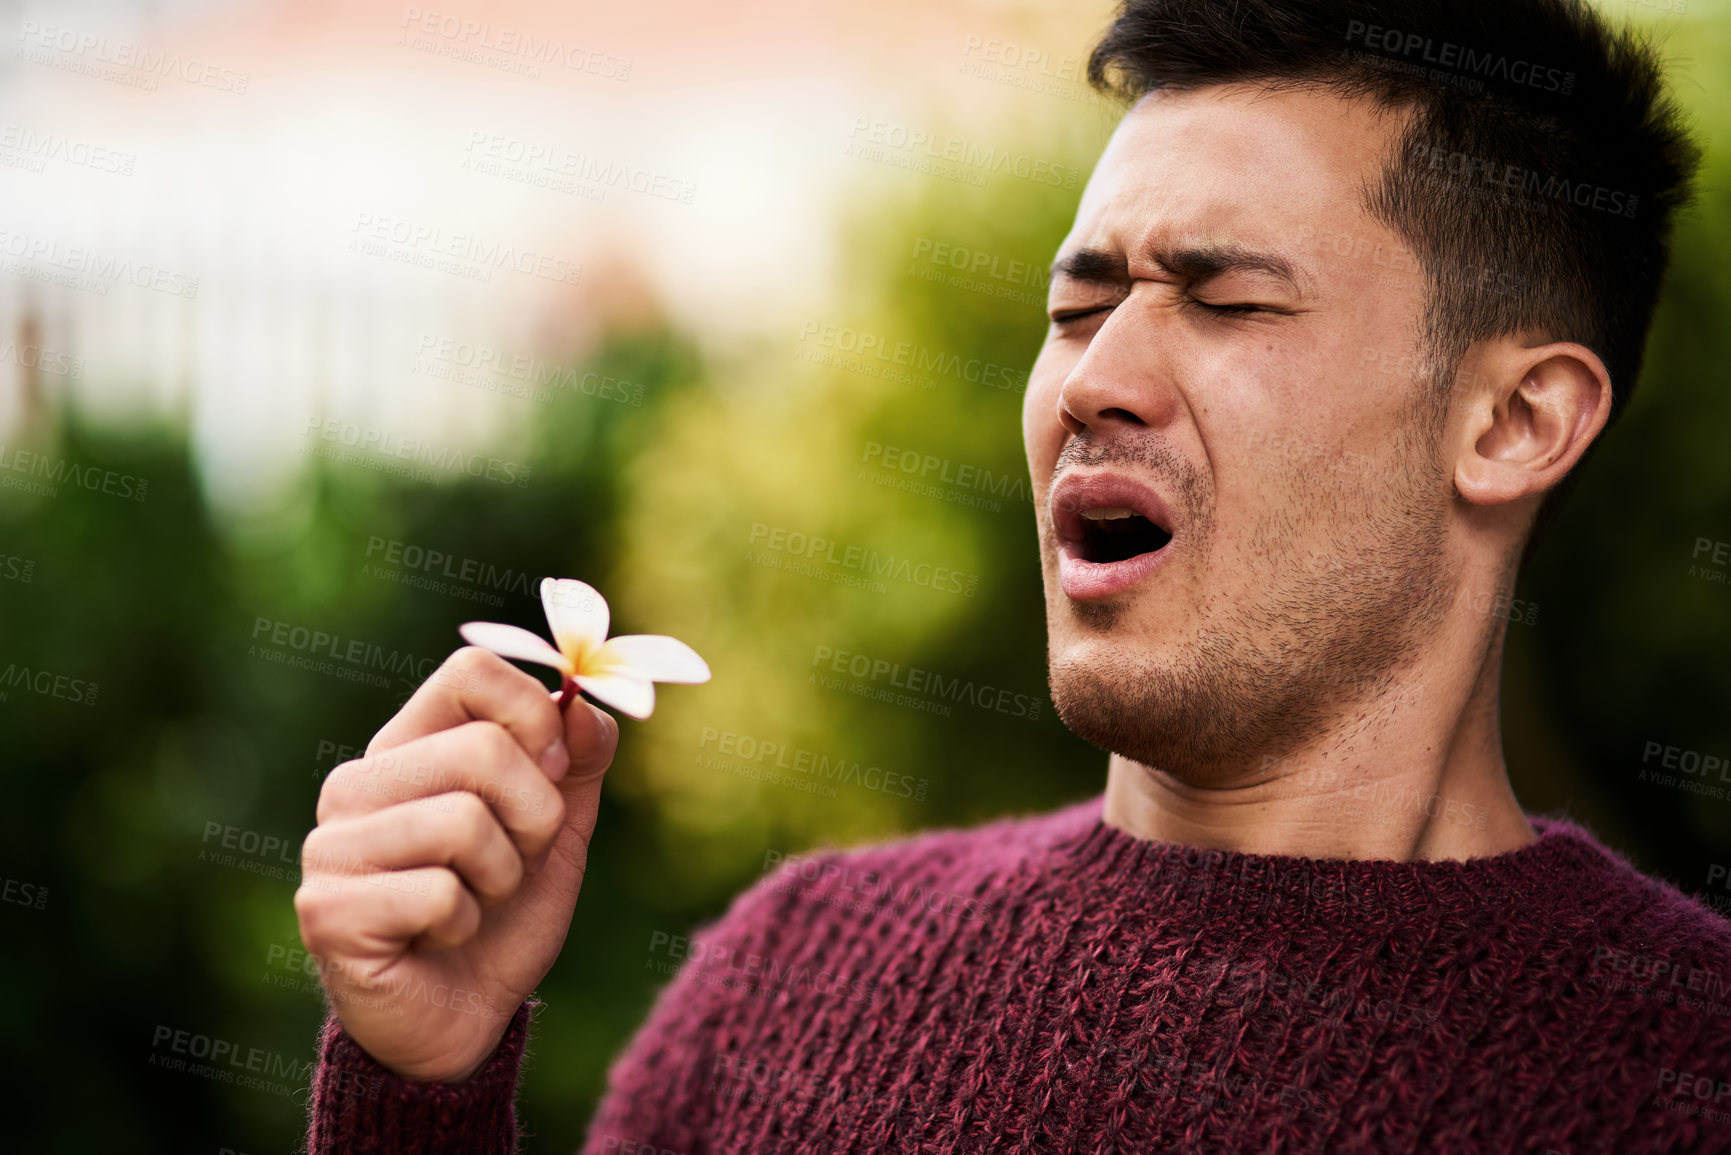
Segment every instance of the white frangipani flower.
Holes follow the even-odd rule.
[[[703,659],[685,643],[664,635],[631,635],[606,638],[610,621],[608,606],[597,590],[579,580],[544,578],[541,587],[542,601],[556,647],[532,632],[509,624],[470,621],[458,628],[465,641],[510,659],[545,664],[563,672],[568,693],[572,684],[598,701],[638,720],[650,717],[654,707],[654,682],[693,684],[706,682],[712,674]]]

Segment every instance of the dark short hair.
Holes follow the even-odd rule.
[[[1429,292],[1422,330],[1427,350],[1448,381],[1465,350],[1477,341],[1527,329],[1586,345],[1604,360],[1613,385],[1612,421],[1624,411],[1638,376],[1677,210],[1687,202],[1701,155],[1665,90],[1659,57],[1649,40],[1627,29],[1614,29],[1582,0],[1126,0],[1089,60],[1088,79],[1099,90],[1131,101],[1156,90],[1178,91],[1238,82],[1322,89],[1413,112],[1377,186],[1367,190],[1366,209],[1402,236],[1425,271]]]

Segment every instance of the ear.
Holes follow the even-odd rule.
[[[1454,486],[1463,499],[1478,505],[1502,505],[1548,491],[1567,474],[1606,425],[1613,393],[1608,373],[1599,357],[1583,345],[1564,341],[1528,347],[1512,336],[1479,345],[1465,360],[1455,385],[1466,397],[1455,453]]]

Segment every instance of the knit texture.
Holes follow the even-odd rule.
[[[385,1155],[396,1152],[413,1152],[417,1155],[506,1155],[517,1150],[518,1132],[514,1108],[515,1087],[536,1002],[533,998],[519,1007],[493,1056],[464,1084],[404,1080],[379,1064],[344,1031],[334,1014],[328,1015],[321,1033],[320,1058],[313,1080],[306,1148],[310,1152],[349,1155]]]
[[[705,1155],[712,1152],[1444,1152],[1731,1152],[1731,924],[1667,884],[1645,877],[1579,827],[1561,818],[1531,817],[1538,840],[1508,854],[1462,862],[1343,861],[1208,851],[1139,839],[1102,823],[1099,798],[1049,814],[791,861],[742,894],[715,924],[651,949],[651,964],[677,972],[613,1070],[584,1147],[585,1155]],[[510,1088],[500,1080],[450,1089],[477,1118],[509,1118]],[[509,1122],[473,1151],[509,1151]],[[519,1034],[503,1043],[496,1061],[522,1049]],[[402,1141],[392,1151],[446,1150]],[[327,1067],[350,1054],[326,1048]]]

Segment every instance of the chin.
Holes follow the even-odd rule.
[[[1297,736],[1313,731],[1320,721],[1319,702],[1302,688],[1305,682],[1255,671],[1222,635],[1199,637],[1193,644],[1152,646],[1142,637],[1077,636],[1073,629],[1056,631],[1049,653],[1049,687],[1059,719],[1076,735],[1101,749],[1197,785],[1221,784],[1261,764],[1265,754],[1282,752]]]

